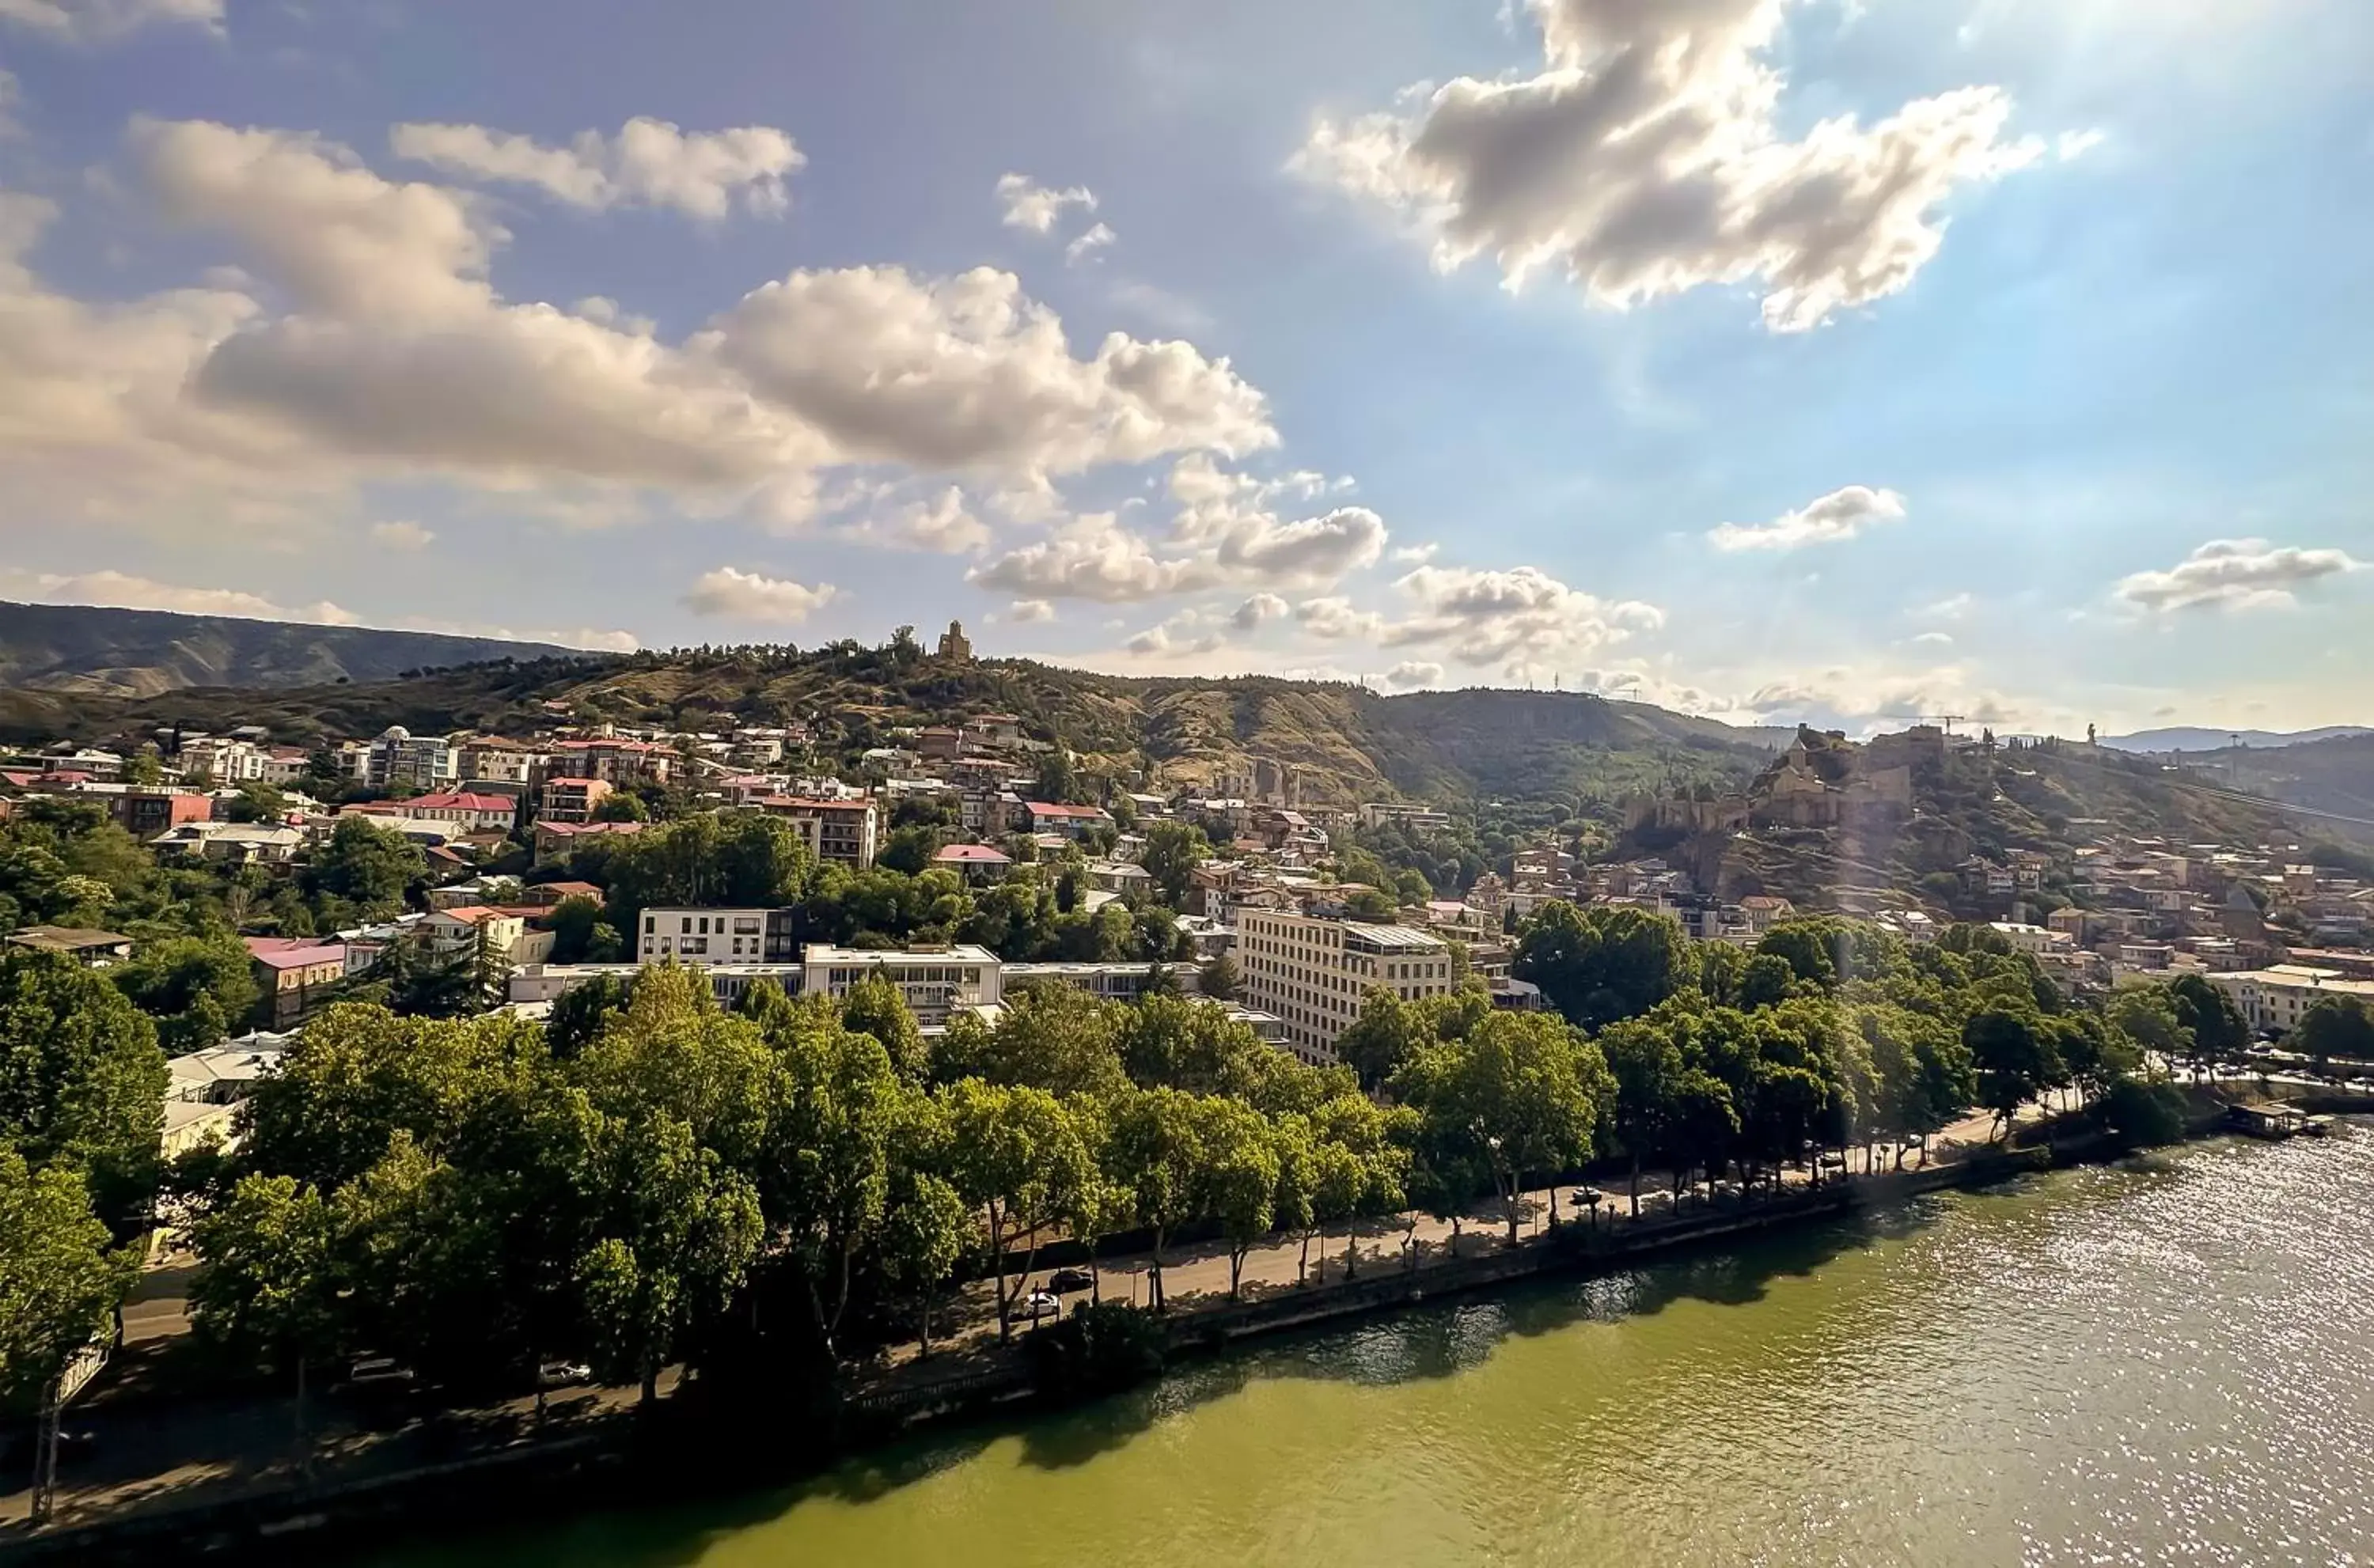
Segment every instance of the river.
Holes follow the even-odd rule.
[[[1803,1232],[1733,1254],[1415,1313],[1193,1366],[1141,1393],[1035,1422],[918,1442],[769,1496],[605,1515],[405,1552],[389,1568],[474,1568],[528,1562],[579,1568],[1077,1567],[1081,1565],[1468,1564],[1674,1568],[1684,1564],[2374,1563],[2374,1127],[2323,1141],[2205,1143],[2121,1167],[2063,1172],[1995,1192],[1941,1196],[1871,1220]]]

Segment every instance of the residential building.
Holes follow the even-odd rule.
[[[653,742],[615,739],[565,740],[555,744],[546,765],[548,775],[598,779],[615,785],[633,782],[667,783],[672,776],[676,759],[669,748]]]
[[[506,1000],[514,1010],[545,1007],[574,988],[604,977],[631,983],[641,971],[641,965],[625,963],[561,965],[533,963],[515,968],[506,981]],[[697,970],[710,984],[720,1005],[733,1007],[760,980],[772,981],[790,996],[802,995],[806,972],[799,964],[728,964]]]
[[[2008,921],[1993,921],[1988,928],[2009,941],[2015,950],[2040,957],[2068,952],[2074,944],[2074,939],[2065,932],[2029,923]]]
[[[102,805],[114,822],[141,841],[151,840],[182,824],[210,821],[213,810],[213,800],[204,793],[180,789],[147,789],[121,784],[88,783],[76,786],[70,792],[75,799]]]
[[[605,902],[605,895],[603,889],[592,883],[579,881],[562,881],[524,887],[518,895],[518,903],[523,907],[554,907],[570,898],[582,898],[597,904]]]
[[[873,864],[878,845],[880,814],[878,806],[871,799],[838,800],[780,796],[758,800],[757,808],[788,822],[819,861],[834,861],[864,870]]]
[[[260,823],[246,824],[207,821],[184,823],[152,840],[150,847],[157,853],[187,855],[212,862],[243,865],[286,866],[293,861],[307,839],[302,828]]]
[[[2212,973],[2206,977],[2230,997],[2252,1031],[2283,1035],[2295,1028],[2311,1007],[2330,997],[2347,997],[2374,1007],[2374,981],[2349,978],[2338,970],[2298,965],[2277,965],[2263,969]]]
[[[509,796],[465,791],[448,791],[373,804],[374,813],[403,817],[408,820],[453,824],[465,832],[509,832],[517,823],[518,802]]]
[[[1325,919],[1246,907],[1238,911],[1236,961],[1244,1001],[1286,1020],[1287,1046],[1301,1059],[1322,1064],[1334,1061],[1334,1042],[1354,1022],[1369,989],[1381,987],[1407,1000],[1455,990],[1451,946],[1440,937],[1415,929]]]
[[[1143,867],[1124,860],[1093,860],[1085,865],[1085,875],[1088,887],[1119,895],[1133,891],[1148,892],[1152,885],[1152,875]]]
[[[190,1104],[234,1105],[250,1096],[257,1081],[277,1067],[291,1036],[260,1033],[168,1060],[168,1100]]]
[[[267,752],[253,743],[229,736],[183,735],[175,761],[184,778],[203,774],[217,784],[232,785],[264,780]]]
[[[1358,810],[1363,826],[1374,830],[1389,824],[1397,824],[1414,837],[1425,837],[1447,830],[1451,824],[1447,813],[1422,806],[1390,802],[1363,802]]]
[[[648,908],[641,913],[636,956],[643,964],[676,962],[699,967],[758,963],[789,963],[798,956],[792,923],[797,911],[786,908]]]
[[[262,782],[276,787],[294,785],[304,781],[311,771],[311,755],[300,746],[272,746],[265,749],[259,777]]]
[[[641,832],[645,825],[638,822],[556,822],[547,820],[536,822],[532,832],[533,848],[538,859],[548,860],[566,855],[580,845],[605,835],[631,835]]]
[[[339,753],[342,767],[358,782],[372,789],[405,785],[427,790],[458,779],[458,756],[445,736],[414,736],[403,726],[392,726],[372,741],[345,743]]]
[[[1002,881],[1011,871],[1012,859],[993,846],[979,844],[950,844],[942,847],[934,854],[933,862],[934,866],[958,872],[970,883],[983,883]]]
[[[1785,897],[1765,895],[1752,895],[1741,897],[1738,907],[1743,925],[1748,934],[1759,937],[1769,931],[1774,925],[1793,918],[1795,914],[1793,904]]]
[[[103,930],[38,925],[13,931],[6,939],[8,945],[71,956],[88,968],[102,968],[131,958],[135,943],[133,938]]]
[[[839,997],[868,976],[881,976],[898,987],[922,1026],[943,1027],[954,1007],[999,1003],[1002,999],[1002,965],[994,954],[978,945],[961,944],[875,951],[811,943],[805,954],[806,992]]]
[[[1155,986],[1158,974],[1166,977],[1171,989],[1191,997],[1200,991],[1200,974],[1193,965],[1141,962],[1049,962],[1005,964],[1003,968],[1003,987],[1009,995],[1017,989],[1036,984],[1060,984],[1087,991],[1101,1000],[1136,1001],[1143,1000]]]
[[[538,819],[544,824],[584,824],[594,822],[595,810],[615,791],[612,784],[597,778],[563,776],[546,778],[540,788]]]
[[[512,965],[541,962],[549,955],[555,938],[551,931],[530,930],[526,920],[530,910],[465,906],[429,913],[418,927],[432,953],[449,961],[477,951],[482,947],[498,963]]]
[[[1077,839],[1095,827],[1111,824],[1110,814],[1099,807],[1025,801],[1020,806],[1013,825],[1017,831],[1059,834],[1068,839]]]
[[[464,781],[502,783],[524,788],[534,784],[543,766],[542,748],[526,743],[497,737],[475,737],[461,743],[457,749],[459,776]]]
[[[273,1026],[283,1029],[328,999],[327,994],[347,977],[349,957],[344,942],[302,938],[251,937],[244,940],[259,982],[269,996]]]

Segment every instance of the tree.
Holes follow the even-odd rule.
[[[896,1287],[917,1295],[921,1359],[931,1354],[931,1316],[935,1292],[954,1271],[965,1247],[975,1233],[972,1212],[954,1185],[940,1174],[902,1163],[895,1169],[881,1224],[881,1264],[887,1279]]]
[[[158,1022],[160,1042],[175,1056],[217,1045],[229,1024],[245,1019],[253,1012],[260,995],[249,954],[240,942],[227,934],[216,937],[178,937],[148,944],[133,961],[107,971],[107,977],[138,1007]]]
[[[1281,1172],[1279,1143],[1267,1119],[1246,1105],[1225,1096],[1205,1096],[1197,1105],[1201,1189],[1199,1207],[1217,1219],[1229,1250],[1231,1299],[1239,1294],[1242,1265],[1252,1246],[1268,1235],[1275,1226]]]
[[[1184,908],[1193,870],[1209,857],[1209,846],[1202,828],[1167,818],[1146,825],[1146,847],[1140,862],[1152,880],[1156,892],[1162,901],[1174,909]]]
[[[1129,1193],[1131,1206],[1139,1223],[1153,1231],[1149,1273],[1149,1305],[1158,1311],[1168,1306],[1164,1288],[1165,1248],[1169,1235],[1198,1214],[1203,1158],[1197,1096],[1173,1089],[1158,1088],[1121,1097],[1112,1111],[1106,1169],[1115,1184]]]
[[[2328,996],[2318,1000],[2304,1014],[2290,1043],[2291,1047],[2312,1058],[2322,1071],[2335,1058],[2355,1062],[2374,1059],[2374,1016],[2363,1002],[2352,997]]]
[[[2142,1051],[2157,1055],[2168,1063],[2190,1059],[2195,1051],[2192,1032],[2180,1018],[2173,996],[2164,985],[2145,984],[2121,988],[2111,997],[2107,1012],[2110,1023]]]
[[[2001,1008],[1992,1008],[1974,1014],[1964,1025],[1964,1041],[1976,1070],[1979,1103],[1994,1114],[1998,1137],[2010,1126],[2019,1107],[2036,1097],[2061,1073],[2062,1066],[2031,1016]]]
[[[1199,971],[1199,993],[1207,1000],[1223,1002],[1236,1000],[1241,984],[1238,967],[1228,954],[1223,951],[1205,963]]]
[[[341,1301],[347,1285],[333,1209],[320,1190],[287,1176],[250,1175],[240,1181],[226,1202],[198,1221],[192,1236],[200,1264],[191,1282],[190,1298],[194,1330],[217,1345],[244,1349],[294,1377],[296,1387],[296,1441],[303,1466],[311,1468],[308,1400],[308,1369],[347,1348]]]
[[[650,813],[642,800],[635,794],[616,790],[603,798],[593,809],[590,820],[599,823],[644,823],[649,821]]]
[[[2186,974],[2168,983],[2169,997],[2180,1024],[2191,1033],[2193,1044],[2192,1061],[2196,1072],[2244,1061],[2251,1032],[2238,1007],[2225,990],[2200,975]]]
[[[1569,1024],[1538,1013],[1494,1012],[1465,1039],[1420,1047],[1393,1081],[1396,1095],[1416,1108],[1435,1147],[1448,1151],[1464,1146],[1466,1159],[1487,1170],[1503,1205],[1510,1242],[1517,1240],[1523,1176],[1529,1172],[1557,1173],[1589,1157],[1603,1106],[1616,1091],[1601,1050]]]
[[[342,816],[330,837],[301,875],[309,891],[339,898],[357,907],[366,919],[386,919],[401,911],[408,887],[425,875],[426,862],[421,851],[399,832],[376,825],[358,815]]]
[[[66,1163],[84,1169],[96,1210],[119,1235],[127,1235],[143,1225],[155,1188],[164,1095],[170,1077],[153,1024],[102,976],[62,955],[12,947],[0,956],[0,1145],[13,1145],[34,1165]]]
[[[953,1186],[982,1214],[990,1249],[1001,1341],[1011,1340],[1013,1307],[1025,1287],[1041,1235],[1075,1207],[1078,1194],[1092,1178],[1087,1152],[1069,1114],[1052,1093],[1028,1086],[992,1084],[970,1078],[942,1092],[949,1125]],[[1007,1273],[1010,1251],[1018,1244],[1024,1248],[1018,1273]]]
[[[963,1015],[952,1021],[934,1054],[934,1073],[944,1082],[974,1076],[993,1084],[1036,1087],[1060,1096],[1110,1097],[1129,1087],[1117,1043],[1118,1011],[1072,986],[1028,987],[1007,995],[1005,1010],[993,1026]]]
[[[547,920],[555,937],[550,961],[556,964],[572,964],[594,961],[597,948],[606,946],[615,954],[623,944],[616,929],[604,921],[601,903],[582,895],[571,895],[557,904]]]
[[[1391,1079],[1421,1044],[1432,1038],[1416,1009],[1386,987],[1371,987],[1365,995],[1354,1022],[1339,1037],[1334,1047],[1339,1059],[1354,1069],[1363,1085],[1373,1089]]]
[[[100,1337],[137,1277],[137,1249],[114,1247],[107,1224],[94,1213],[81,1172],[63,1164],[35,1170],[18,1152],[0,1144],[0,1408],[35,1400],[77,1352]]]
[[[868,1035],[880,1043],[893,1066],[908,1080],[921,1083],[930,1073],[930,1048],[899,988],[882,974],[868,974],[851,987],[842,1000],[841,1023],[849,1031]]]
[[[1580,908],[1563,900],[1545,905],[1522,930],[1512,963],[1512,975],[1540,986],[1545,998],[1573,1024],[1593,1029],[1645,1012],[1696,980],[1696,963],[1687,939],[1677,921],[1628,907]]]

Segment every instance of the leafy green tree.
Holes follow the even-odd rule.
[[[2353,997],[2329,996],[2320,1000],[2306,1012],[2289,1044],[2292,1048],[2314,1059],[2321,1070],[2336,1059],[2356,1062],[2374,1059],[2374,1016],[2363,1002]]]
[[[618,931],[604,920],[602,904],[582,895],[563,898],[554,908],[547,921],[556,937],[550,961],[558,965],[602,961],[596,950],[606,947],[613,955],[624,946]]]
[[[1433,1041],[1417,1009],[1386,987],[1371,987],[1364,996],[1356,1020],[1338,1038],[1334,1048],[1339,1059],[1354,1069],[1363,1085],[1373,1088],[1389,1082],[1420,1046]]]
[[[1148,1277],[1150,1306],[1158,1311],[1168,1306],[1164,1287],[1165,1250],[1169,1235],[1201,1214],[1203,1153],[1198,1097],[1178,1090],[1161,1088],[1121,1096],[1112,1106],[1106,1169],[1113,1183],[1127,1192],[1137,1221],[1154,1233]]]
[[[2180,1024],[2190,1033],[2193,1043],[2192,1061],[2197,1071],[2244,1062],[2251,1032],[2238,1007],[2222,989],[2200,975],[2182,975],[2168,984],[2170,999]]]
[[[189,1290],[194,1329],[208,1341],[255,1354],[295,1380],[297,1395],[295,1438],[302,1464],[311,1466],[308,1399],[309,1371],[348,1348],[347,1314],[341,1307],[347,1281],[334,1208],[319,1189],[287,1176],[250,1175],[240,1181],[226,1202],[198,1221],[191,1237],[200,1263]]]
[[[1042,1235],[1076,1207],[1078,1195],[1093,1178],[1087,1149],[1072,1117],[1054,1094],[1035,1087],[989,1083],[970,1078],[941,1092],[948,1121],[955,1188],[981,1214],[990,1249],[1001,1341],[1011,1340],[1013,1308],[1026,1285]],[[1016,1246],[1022,1248],[1018,1273],[1006,1271]]]
[[[107,977],[158,1024],[161,1041],[177,1056],[218,1044],[230,1024],[249,1018],[261,995],[249,954],[239,941],[226,934],[211,938],[183,937],[150,943],[132,961],[107,971]]]
[[[2106,1012],[2110,1023],[2143,1052],[2153,1054],[2170,1063],[2192,1059],[2195,1050],[2192,1031],[2180,1018],[2174,998],[2164,985],[2145,984],[2120,988],[2111,997]]]
[[[1151,878],[1157,894],[1163,903],[1175,909],[1185,907],[1193,871],[1209,857],[1210,848],[1202,828],[1174,820],[1160,820],[1147,825],[1145,836],[1146,842],[1141,863]]]
[[[1581,908],[1561,900],[1545,906],[1522,930],[1512,963],[1512,975],[1540,986],[1545,997],[1569,1023],[1594,1029],[1646,1012],[1696,980],[1696,961],[1686,936],[1674,919],[1627,907]]]
[[[81,1172],[62,1164],[36,1170],[15,1150],[0,1144],[0,1407],[31,1403],[82,1348],[100,1337],[137,1277],[137,1250],[114,1247],[107,1224],[94,1213]]]
[[[650,811],[640,797],[629,792],[617,791],[606,796],[595,804],[591,813],[591,820],[600,823],[642,823],[650,821]]]
[[[1201,1190],[1199,1207],[1217,1219],[1228,1248],[1231,1299],[1239,1294],[1243,1263],[1251,1249],[1275,1228],[1281,1169],[1279,1141],[1267,1119],[1242,1102],[1220,1096],[1205,1096],[1198,1104]]]
[[[1467,1160],[1486,1170],[1502,1203],[1511,1244],[1517,1239],[1523,1179],[1528,1172],[1555,1173],[1581,1163],[1592,1153],[1603,1106],[1616,1090],[1599,1047],[1569,1025],[1540,1013],[1495,1012],[1463,1040],[1421,1047],[1393,1078],[1394,1094],[1416,1108],[1438,1149],[1456,1148],[1463,1139]]]
[[[935,1293],[954,1271],[975,1230],[972,1211],[954,1185],[941,1174],[903,1163],[894,1167],[881,1225],[881,1266],[891,1285],[917,1296],[921,1359],[931,1354],[931,1317]]]
[[[930,1073],[930,1049],[899,987],[883,975],[869,974],[852,986],[842,1000],[841,1022],[848,1030],[870,1036],[880,1044],[899,1073],[911,1082],[922,1082]]]
[[[1980,1104],[1995,1115],[1997,1136],[2009,1127],[2020,1106],[2038,1097],[2059,1074],[2063,1068],[2032,1016],[1997,1007],[1975,1014],[1964,1024],[1964,1041],[1976,1070]]]
[[[1237,965],[1227,952],[1220,952],[1202,965],[1199,971],[1199,994],[1213,1001],[1234,1001],[1242,985]]]
[[[399,832],[378,826],[358,815],[342,816],[331,836],[300,875],[309,891],[339,899],[355,907],[367,919],[386,919],[402,911],[408,888],[425,875],[426,864],[421,850]]]
[[[158,1178],[162,1108],[169,1075],[153,1024],[101,975],[61,955],[12,947],[0,956],[0,1144],[14,1145],[32,1164],[72,1164],[85,1170],[95,1208],[117,1234],[127,1235],[144,1223]]]
[[[1111,1097],[1129,1087],[1117,1042],[1118,1012],[1074,987],[1028,987],[1008,994],[1005,1009],[994,1026],[963,1015],[952,1021],[934,1055],[934,1072],[944,1082],[974,1076],[993,1084],[1036,1087],[1060,1096]]]

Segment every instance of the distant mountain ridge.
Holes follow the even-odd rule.
[[[511,659],[529,660],[573,651],[547,645],[420,632],[310,625],[117,608],[0,603],[0,685],[66,694],[143,698],[189,687],[285,688],[389,680],[408,671]]]
[[[2374,734],[2374,728],[2344,725],[2291,732],[2262,731],[2233,731],[2194,726],[2156,729],[2126,735],[2099,737],[2099,745],[2130,753],[2151,753],[2223,751],[2239,742],[2242,745],[2256,748],[2274,748]]]

